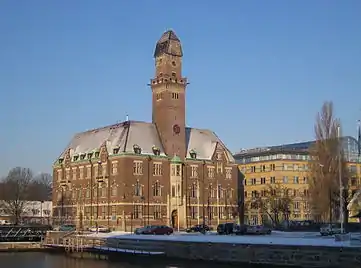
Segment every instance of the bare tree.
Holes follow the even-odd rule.
[[[265,220],[264,216],[270,219],[273,225],[278,225],[282,219],[287,220],[289,219],[290,209],[292,202],[290,195],[290,189],[281,185],[282,184],[271,185],[266,188],[260,192],[254,192],[251,200],[246,203],[246,207],[250,208],[252,210],[257,210],[263,217],[264,222]]]
[[[52,177],[50,174],[46,173],[42,173],[37,176],[34,179],[31,184],[30,193],[29,197],[31,200],[38,201],[48,201],[52,199]]]
[[[27,203],[29,196],[29,189],[31,184],[33,180],[33,175],[32,171],[28,168],[16,167],[9,171],[7,177],[3,180],[1,190],[0,196],[1,204],[4,210],[13,217],[14,224],[18,224],[22,213],[23,213]]]
[[[337,209],[339,208],[340,192],[339,190],[340,186],[339,179],[340,165],[343,176],[342,179],[342,183],[345,188],[347,188],[348,182],[348,172],[342,148],[342,140],[338,136],[338,128],[340,128],[340,121],[334,117],[333,104],[332,102],[325,102],[317,116],[316,120],[315,129],[316,141],[310,150],[311,161],[309,163],[310,178],[309,185],[309,195],[311,208],[311,212],[314,218],[323,221],[332,221]],[[345,209],[347,204],[347,194],[342,195],[345,200]],[[345,189],[344,193],[348,193],[346,189]],[[347,208],[345,212],[347,213]]]

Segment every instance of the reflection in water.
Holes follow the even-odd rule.
[[[184,265],[157,263],[151,263],[150,259],[140,258],[135,259],[124,262],[110,262],[101,260],[83,259],[78,259],[67,257],[63,255],[40,253],[0,253],[0,259],[1,267],[22,268],[142,268],[146,266],[148,268],[180,268],[191,267],[188,265]],[[197,265],[197,267],[202,268],[203,264],[202,266]]]
[[[139,257],[120,262],[112,262],[100,260],[84,259],[78,259],[67,257],[63,255],[59,255],[42,253],[0,253],[0,267],[22,268],[141,268],[145,267],[150,268],[187,268],[191,267],[204,268],[228,268],[233,266],[218,264],[185,262],[179,263],[175,263],[155,262],[151,259]],[[257,267],[255,266],[242,265],[243,268],[252,267]]]

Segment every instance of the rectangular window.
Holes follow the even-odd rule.
[[[77,178],[77,168],[75,167],[73,168],[72,169],[72,180],[76,180]]]
[[[118,173],[118,163],[119,162],[116,161],[112,162],[112,173],[113,175],[117,175]]]
[[[270,182],[271,184],[275,184],[276,183],[276,179],[273,175],[271,178],[270,176]]]
[[[66,176],[65,177],[68,182],[70,179],[70,168],[67,168],[66,171]]]
[[[172,185],[171,192],[172,197],[175,197],[176,195],[176,186],[174,185]]]
[[[299,183],[299,177],[298,176],[294,176],[294,183],[297,184]]]
[[[84,168],[85,167],[81,166],[79,168],[79,178],[81,181],[84,177]]]
[[[162,163],[153,163],[153,175],[156,176],[161,176],[162,174]]]
[[[288,183],[288,178],[289,177],[285,176],[283,178],[283,183]]]
[[[225,178],[228,179],[232,179],[232,168],[226,168],[225,171],[226,171],[226,175]]]
[[[133,174],[136,175],[142,175],[143,173],[143,162],[141,161],[134,161],[133,164]]]
[[[134,186],[134,195],[137,196],[142,196],[143,194],[143,185],[142,185],[137,181],[135,185]]]
[[[275,164],[270,164],[270,169],[271,171],[275,171]]]
[[[265,184],[266,182],[266,178],[262,177],[264,178],[261,178],[261,184]]]
[[[111,196],[115,197],[117,194],[117,187],[115,186],[114,185],[111,189]]]
[[[101,197],[107,197],[107,188],[105,187],[103,188],[101,188]]]
[[[154,219],[160,219],[161,217],[161,207],[160,205],[156,205],[155,207],[154,205],[154,214],[153,212]]]
[[[191,166],[191,178],[197,178],[198,176],[198,166]]]
[[[153,196],[161,196],[161,186],[159,182],[158,181],[154,183],[152,187],[153,187]]]
[[[215,176],[215,167],[207,167],[208,173],[208,177],[210,178],[214,178]]]
[[[135,219],[137,219],[142,217],[142,205],[136,205],[134,206],[133,217]]]
[[[91,178],[91,166],[89,166],[91,165],[87,166],[86,174],[86,178],[89,179]]]
[[[181,176],[181,165],[172,165],[171,170],[171,176]]]
[[[59,182],[64,179],[62,177],[63,172],[62,174],[62,169],[58,169],[60,170],[57,170],[57,179]]]
[[[112,206],[111,209],[111,214],[112,216],[116,216],[116,206]]]
[[[223,166],[222,162],[217,162],[217,174],[222,174],[223,172]]]

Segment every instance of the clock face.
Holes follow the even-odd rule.
[[[179,134],[180,132],[180,128],[177,124],[173,126],[173,131],[175,134]]]

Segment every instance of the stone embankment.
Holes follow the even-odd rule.
[[[37,251],[41,251],[45,250],[42,246],[40,242],[1,242],[0,245],[0,252],[22,252]]]
[[[194,261],[206,261],[239,264],[245,263],[264,264],[272,266],[311,267],[336,267],[361,268],[361,246],[353,246],[348,242],[336,242],[321,240],[321,242],[306,239],[303,243],[295,244],[286,244],[276,243],[276,238],[271,237],[267,240],[272,240],[272,243],[262,243],[262,238],[254,238],[220,237],[210,237],[206,239],[191,239],[191,237],[179,236],[168,236],[170,237],[128,235],[106,238],[73,235],[62,238],[58,247],[72,256],[82,258],[115,259],[124,257],[124,255],[131,256],[144,256],[165,259],[178,259]],[[256,243],[257,239],[261,241]]]

